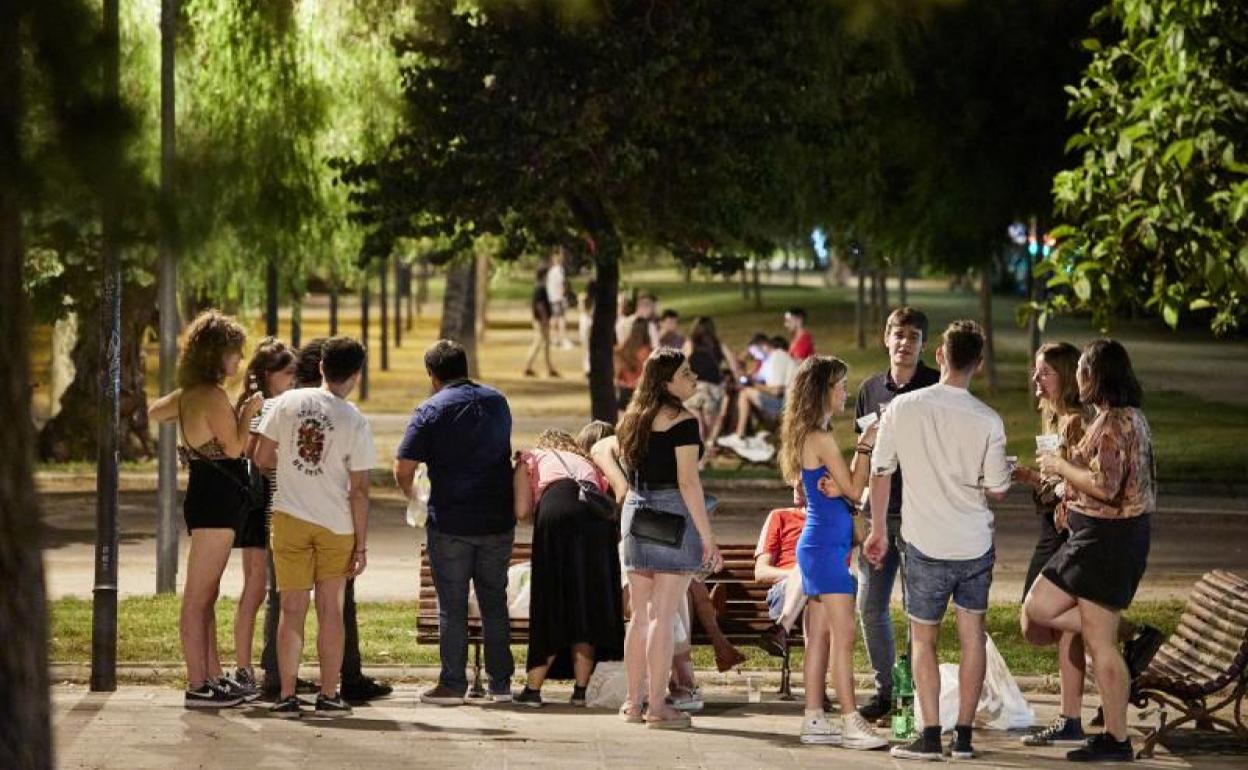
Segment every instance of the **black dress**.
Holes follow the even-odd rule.
[[[552,654],[556,659],[547,672],[548,679],[569,679],[573,677],[571,646],[582,643],[593,645],[595,661],[622,660],[624,632],[618,540],[618,525],[595,516],[578,499],[578,485],[572,480],[562,479],[547,486],[538,502],[534,527],[530,592],[530,638],[526,669],[542,666]]]

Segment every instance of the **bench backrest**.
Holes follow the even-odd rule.
[[[1241,677],[1248,665],[1248,580],[1228,571],[1216,570],[1204,575],[1191,592],[1176,630],[1161,647],[1148,666],[1141,679],[1142,688],[1166,690],[1184,698],[1194,698],[1218,692]]]

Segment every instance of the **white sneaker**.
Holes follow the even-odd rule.
[[[736,450],[738,455],[752,463],[763,464],[770,462],[775,453],[775,448],[768,444],[764,444],[760,446],[746,446]]]
[[[746,438],[745,441],[748,446],[765,446],[769,445],[767,440],[771,435],[768,431],[760,430],[753,435]]]
[[[841,745],[843,740],[841,732],[828,720],[823,713],[812,715],[804,717],[801,729],[800,738],[801,743],[811,745]]]
[[[842,744],[844,748],[858,750],[874,750],[884,748],[889,745],[889,741],[880,735],[876,731],[857,710],[843,718],[843,739]]]
[[[717,446],[729,449],[739,453],[742,449],[746,447],[746,441],[734,433],[726,435],[720,436],[716,442]]]
[[[669,697],[670,704],[678,710],[685,712],[696,712],[701,711],[704,707],[704,701],[699,689],[695,688],[691,690],[674,693]]]

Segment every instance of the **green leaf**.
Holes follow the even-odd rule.
[[[1189,305],[1189,310],[1194,311],[1205,309],[1213,307],[1213,304],[1204,298],[1198,298],[1191,301]]]
[[[1162,303],[1162,313],[1164,322],[1173,329],[1177,328],[1179,317],[1179,306],[1168,300]]]
[[[1162,160],[1163,164],[1173,159],[1177,161],[1180,168],[1185,170],[1190,163],[1195,147],[1194,140],[1188,138],[1186,139],[1181,139],[1171,143],[1163,155]]]
[[[1090,52],[1098,52],[1102,50],[1102,44],[1098,39],[1092,38],[1083,39],[1080,44],[1083,50]]]

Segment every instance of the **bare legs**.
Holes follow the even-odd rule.
[[[805,707],[807,711],[822,711],[824,702],[827,673],[831,663],[836,693],[843,716],[857,711],[854,687],[853,654],[857,631],[854,596],[847,594],[824,594],[808,600],[806,622],[807,640],[804,670]]]
[[[234,533],[231,528],[193,529],[179,621],[179,630],[187,671],[188,689],[199,689],[209,678],[220,674],[220,664],[215,652],[215,602],[219,592],[219,584],[233,545]]]
[[[688,575],[670,573],[629,571],[628,576],[633,614],[625,639],[625,664],[628,681],[627,707],[631,713],[639,713],[643,697],[643,682],[648,690],[649,712],[647,719],[661,720],[678,718],[680,712],[665,703],[665,689],[671,674],[673,647],[672,626],[678,603],[683,600],[690,580]]]
[[[242,553],[242,560],[244,583],[236,611],[234,632],[235,652],[235,663],[238,668],[250,670],[252,666],[251,656],[255,624],[259,608],[264,601],[267,589],[267,554],[264,548],[243,548]]]
[[[556,374],[551,358],[550,351],[551,344],[549,323],[536,320],[532,322],[535,334],[534,340],[527,355],[524,370],[525,375],[533,375],[532,367],[539,353],[543,354],[548,374],[552,376]]]
[[[986,664],[984,615],[956,609],[956,621],[960,647],[959,676],[959,708],[957,725],[972,725],[983,685]],[[940,682],[937,653],[940,625],[921,623],[911,619],[912,663],[916,694],[927,726],[939,724],[939,700]]]
[[[343,609],[346,578],[336,578],[316,583],[315,598],[318,623],[317,645],[321,679],[321,692],[329,698],[336,694],[342,661],[344,640]],[[278,630],[278,656],[281,675],[281,699],[294,696],[299,664],[302,656],[304,623],[311,597],[309,589],[297,590],[288,589],[281,592],[281,617]]]
[[[594,646],[584,643],[579,643],[572,646],[573,671],[576,685],[580,687],[587,686],[594,667]],[[526,677],[526,686],[533,690],[540,690],[544,683],[550,666],[554,663],[555,656],[551,655],[547,659],[545,664],[528,670]]]

